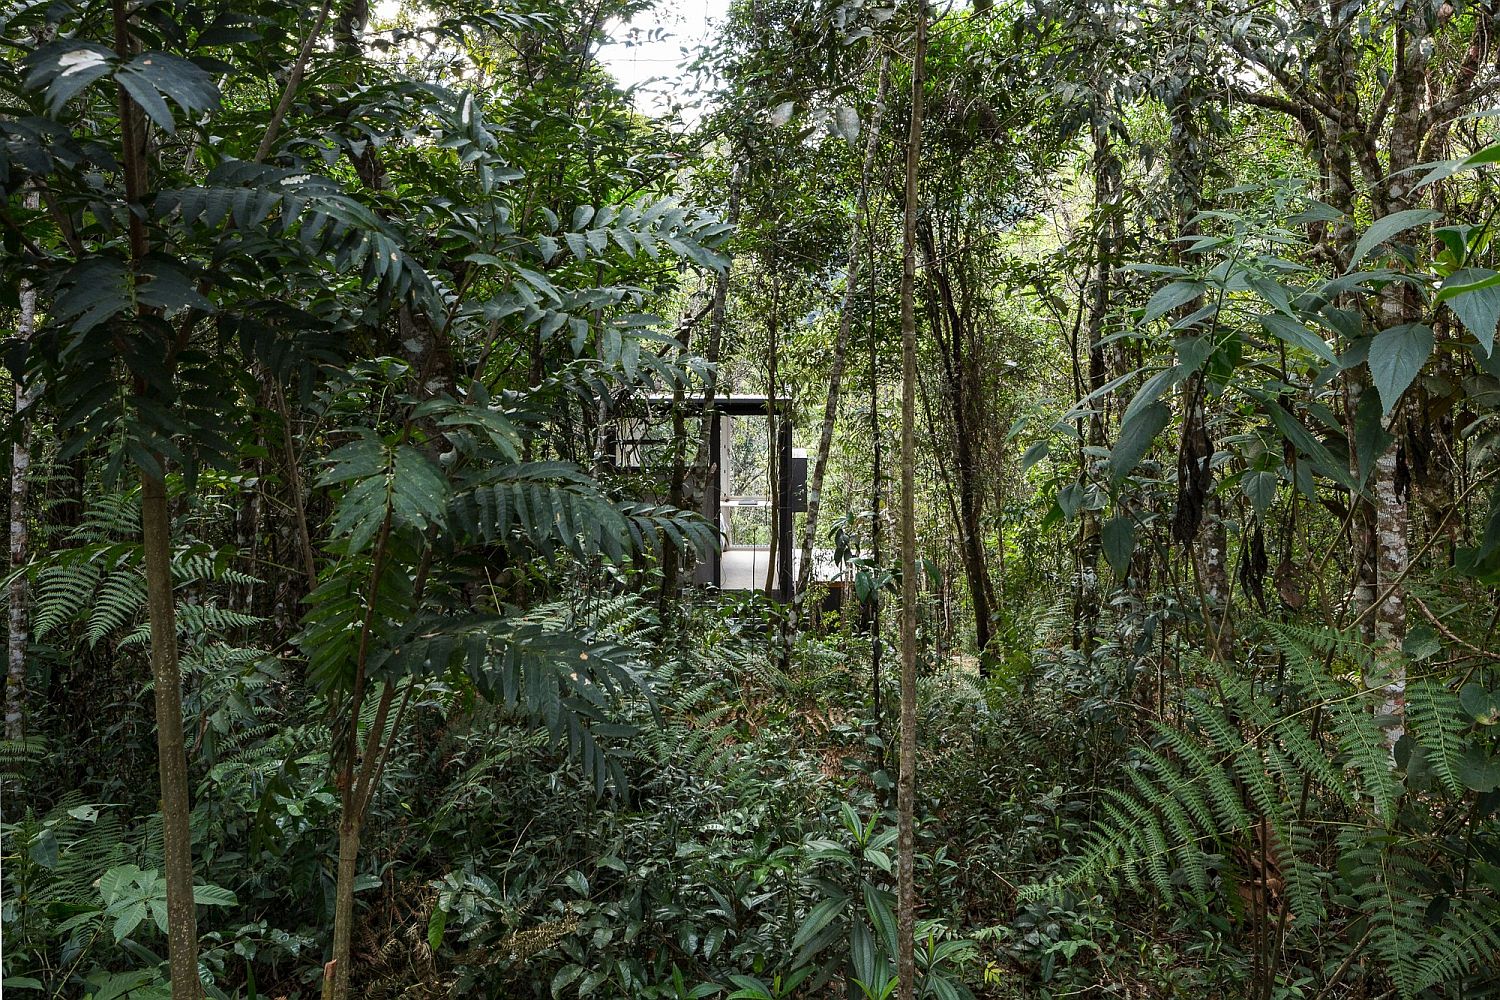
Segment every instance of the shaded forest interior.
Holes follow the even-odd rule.
[[[9,505],[3,782],[3,991],[82,999],[629,998],[1472,1000],[1500,996],[1500,263],[1500,1],[719,0],[38,1],[7,8],[0,73],[0,353]],[[622,86],[677,18],[711,24],[654,83]]]

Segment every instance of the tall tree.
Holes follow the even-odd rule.
[[[23,738],[26,696],[29,588],[25,568],[30,555],[27,505],[30,480],[31,448],[30,423],[27,412],[40,396],[40,383],[23,388],[22,373],[16,370],[12,376],[14,422],[12,426],[11,473],[9,496],[9,558],[7,671],[5,681],[4,734],[9,741]],[[22,279],[19,296],[19,312],[16,329],[17,341],[24,346],[36,328],[37,290],[29,280]],[[35,209],[35,195],[28,195],[28,201]]]
[[[172,525],[166,497],[165,456],[160,450],[148,455],[139,470],[143,560],[146,576],[162,814],[169,957],[173,1000],[196,1000],[202,994],[199,976],[186,746],[182,715],[182,679],[179,659],[172,564]],[[145,116],[124,76],[116,77],[119,118],[124,205],[128,220],[128,261],[135,281],[140,280],[152,251],[145,220],[144,201],[150,193],[149,148]],[[125,0],[112,0],[115,55],[125,64],[138,50]],[[141,331],[159,328],[160,321],[143,297],[137,297],[135,322]],[[178,345],[169,341],[162,349],[162,380],[170,384]],[[146,379],[137,379],[136,393],[146,397]]]
[[[1408,446],[1426,418],[1414,409],[1408,392],[1433,354],[1435,341],[1421,294],[1401,273],[1411,261],[1396,246],[1425,231],[1438,214],[1421,206],[1433,189],[1420,183],[1419,168],[1450,123],[1500,88],[1500,77],[1482,73],[1495,14],[1487,5],[1466,16],[1450,5],[1413,4],[1376,18],[1359,8],[1305,7],[1292,23],[1262,22],[1232,43],[1251,73],[1259,73],[1264,86],[1240,91],[1249,102],[1287,115],[1306,130],[1327,179],[1324,200],[1334,211],[1329,260],[1342,273],[1370,267],[1381,257],[1394,260],[1396,272],[1372,285],[1374,309],[1363,312],[1353,286],[1340,292],[1327,318],[1348,339],[1368,346],[1368,360],[1345,371],[1345,421],[1363,491],[1353,498],[1351,532],[1355,578],[1350,619],[1380,653],[1369,682],[1382,691],[1379,709],[1387,742],[1393,749],[1404,731],[1406,677],[1402,651],[1407,625],[1406,582],[1411,566],[1408,476],[1415,462]],[[1359,244],[1353,244],[1354,221],[1366,212],[1373,221]],[[1299,66],[1317,65],[1317,76],[1302,75]],[[1368,92],[1377,95],[1372,107],[1363,98]]]
[[[901,473],[900,539],[902,598],[900,625],[901,658],[898,793],[898,957],[898,998],[912,1000],[915,996],[916,969],[915,962],[916,887],[915,856],[915,805],[918,738],[916,693],[918,592],[917,575],[915,413],[917,390],[917,334],[914,302],[919,204],[919,171],[921,154],[928,19],[926,0],[916,0],[911,63],[911,112],[905,156],[901,293],[902,357]]]
[[[889,89],[889,53],[883,51],[880,57],[876,92],[867,119],[865,149],[861,169],[855,212],[851,219],[844,288],[828,377],[829,383],[806,500],[807,508],[801,545],[800,566],[796,583],[796,606],[799,614],[813,570],[813,555],[824,486],[837,420],[861,269],[862,249],[862,227],[867,227],[870,219],[870,186],[880,143],[880,126]]]

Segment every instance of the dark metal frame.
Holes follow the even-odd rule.
[[[705,513],[717,527],[722,496],[720,471],[718,465],[721,452],[721,419],[726,416],[764,416],[771,421],[778,451],[776,497],[773,513],[776,524],[777,569],[774,596],[785,603],[791,601],[793,590],[793,526],[794,500],[792,486],[792,433],[791,399],[760,396],[730,395],[714,397],[710,405],[713,411],[710,433],[710,470],[708,495]],[[685,397],[679,401],[671,396],[653,396],[648,398],[653,407],[682,405],[700,413],[706,407],[704,398]],[[722,553],[712,558],[711,579],[716,589],[722,586]]]

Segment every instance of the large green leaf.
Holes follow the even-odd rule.
[[[28,90],[42,90],[45,95],[47,110],[54,115],[74,96],[91,83],[109,74],[115,64],[116,56],[111,50],[102,45],[67,38],[47,44],[28,57],[23,64],[26,70],[24,85]]]
[[[1200,281],[1178,281],[1170,284],[1157,291],[1148,302],[1143,319],[1148,323],[1164,315],[1193,301],[1205,293],[1207,285]]]
[[[1241,479],[1241,488],[1244,495],[1251,503],[1258,517],[1264,517],[1274,501],[1280,478],[1275,472],[1260,470],[1248,470]]]
[[[1121,419],[1122,425],[1131,422],[1139,412],[1157,401],[1170,388],[1178,383],[1187,373],[1183,365],[1175,365],[1154,375],[1145,382],[1127,407]]]
[[[174,117],[163,99],[163,95],[172,99],[189,115],[201,114],[218,108],[220,94],[211,75],[190,61],[163,52],[145,52],[116,72],[116,81],[127,90],[152,120],[169,133],[175,131]]]
[[[1441,217],[1441,213],[1430,209],[1410,209],[1390,214],[1375,221],[1359,240],[1354,250],[1350,264],[1351,269],[1356,266],[1375,249],[1398,235],[1416,227],[1432,222]]]
[[[1109,458],[1109,476],[1114,483],[1119,484],[1134,470],[1154,440],[1166,426],[1170,418],[1170,411],[1166,405],[1158,401],[1140,409],[1122,425],[1119,436]]]
[[[1377,334],[1370,345],[1368,361],[1372,377],[1379,391],[1384,414],[1389,414],[1405,391],[1410,386],[1431,354],[1434,346],[1434,332],[1426,325],[1412,323],[1388,328]]]
[[[1464,785],[1473,790],[1485,793],[1491,792],[1500,787],[1500,758],[1493,757],[1483,746],[1471,745],[1466,748],[1458,763],[1457,770],[1458,776]]]
[[[1119,515],[1109,520],[1103,527],[1101,533],[1103,553],[1107,562],[1118,578],[1123,578],[1128,569],[1135,545],[1135,530],[1133,520],[1128,515]]]
[[[1268,314],[1260,317],[1260,323],[1267,332],[1293,346],[1309,352],[1331,364],[1337,363],[1337,357],[1325,339],[1295,320],[1279,314]]]
[[[1475,336],[1487,355],[1492,353],[1497,326],[1500,326],[1500,273],[1488,269],[1466,268],[1455,272],[1444,281],[1437,295],[1438,301],[1445,301],[1467,329]]]
[[[1352,492],[1360,492],[1360,486],[1346,465],[1333,455],[1325,445],[1307,429],[1297,417],[1283,407],[1277,396],[1260,388],[1245,388],[1245,393],[1260,402],[1279,432],[1303,455],[1309,459],[1317,473],[1333,480]]]
[[[1354,420],[1355,457],[1361,486],[1368,483],[1377,458],[1384,453],[1395,438],[1384,426],[1380,401],[1375,395],[1365,392],[1360,397]]]

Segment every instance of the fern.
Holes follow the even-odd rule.
[[[1126,775],[1129,788],[1104,790],[1099,801],[1100,821],[1087,833],[1071,869],[1050,882],[1023,890],[1023,898],[1038,898],[1079,882],[1109,881],[1211,906],[1220,858],[1264,821],[1267,850],[1281,875],[1296,929],[1305,933],[1321,924],[1331,879],[1314,860],[1326,849],[1301,820],[1302,804],[1310,794],[1352,810],[1370,825],[1344,824],[1337,840],[1341,881],[1371,930],[1370,945],[1404,998],[1491,964],[1500,948],[1500,901],[1487,889],[1457,893],[1439,888],[1460,880],[1440,873],[1445,862],[1435,842],[1400,833],[1403,786],[1370,708],[1370,696],[1355,679],[1371,665],[1370,650],[1346,634],[1269,623],[1266,627],[1286,663],[1286,682],[1277,699],[1227,665],[1198,661],[1222,697],[1216,704],[1202,692],[1190,692],[1185,701],[1191,729],[1156,723],[1153,745],[1137,751]],[[1465,795],[1459,767],[1468,722],[1451,690],[1426,678],[1408,689],[1408,724],[1446,792]]]
[[[131,628],[119,644],[134,645],[148,641],[146,628],[132,628],[140,619],[146,607],[146,584],[136,539],[139,533],[138,501],[133,493],[105,495],[89,507],[81,524],[68,535],[75,544],[54,554],[37,569],[33,629],[38,639],[60,632],[79,622],[84,640],[92,647]],[[247,585],[261,581],[233,567],[233,549],[215,550],[198,542],[178,546],[172,561],[174,583],[179,586],[191,584],[222,584]],[[222,632],[257,624],[259,619],[224,611],[195,611],[190,603],[177,609],[183,633]]]
[[[101,583],[93,595],[93,606],[88,619],[86,635],[90,645],[96,645],[107,636],[123,628],[137,616],[146,603],[146,580],[137,566],[110,573]]]
[[[1457,696],[1444,685],[1430,678],[1423,678],[1409,686],[1408,720],[1427,763],[1451,795],[1460,796],[1465,793],[1465,786],[1459,775],[1460,760],[1463,754],[1462,730],[1468,728],[1470,720],[1463,713]]]
[[[100,566],[91,562],[66,562],[42,568],[38,574],[33,622],[34,633],[38,639],[61,630],[70,621],[82,613],[91,601],[103,575]]]
[[[527,547],[548,557],[560,550],[585,561],[602,556],[619,565],[633,556],[658,553],[663,537],[681,549],[711,552],[718,543],[714,530],[701,516],[664,507],[612,501],[601,492],[593,480],[568,462],[524,463],[500,470],[487,480],[456,493],[448,511],[453,523],[469,536],[485,542]]]
[[[183,603],[176,606],[175,614],[179,634],[187,636],[224,635],[236,630],[250,628],[262,622],[261,618],[209,604],[195,604]],[[144,645],[150,641],[149,624],[143,623],[117,644],[121,648]]]

